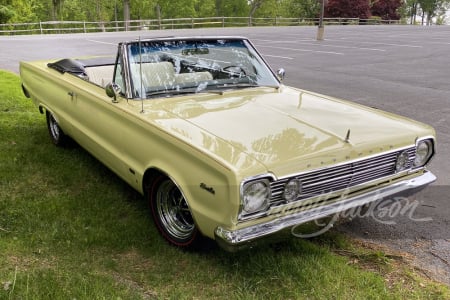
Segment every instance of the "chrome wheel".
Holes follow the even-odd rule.
[[[56,121],[53,116],[54,115],[50,115],[49,125],[50,133],[53,139],[58,140],[59,140],[60,134],[60,129]]]
[[[60,127],[52,113],[51,113],[47,111],[46,115],[47,123],[48,130],[53,143],[56,145],[61,146],[66,142],[66,136],[65,134]]]
[[[166,240],[175,245],[180,246],[190,246],[196,240],[198,233],[196,226],[188,205],[183,195],[180,190],[173,181],[166,177],[161,177],[153,184],[151,204],[152,211],[156,225]]]

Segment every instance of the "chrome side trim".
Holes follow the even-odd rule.
[[[418,191],[436,180],[436,176],[429,171],[425,171],[425,173],[417,177],[403,180],[382,188],[326,205],[286,215],[265,223],[255,225],[235,230],[228,230],[218,226],[215,231],[215,238],[218,244],[227,251],[235,251],[248,246],[252,242],[275,233],[294,226],[341,212],[379,200],[396,195],[402,195],[406,196]]]

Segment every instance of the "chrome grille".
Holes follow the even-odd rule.
[[[342,190],[382,178],[390,176],[395,174],[395,168],[397,156],[406,149],[401,150],[392,152],[373,157],[366,159],[332,167],[318,170],[278,180],[271,183],[271,206],[285,203],[283,196],[284,187],[287,182],[294,178],[299,179],[302,184],[302,192],[297,201],[328,193]],[[409,156],[409,168],[415,157],[415,146],[407,149]]]

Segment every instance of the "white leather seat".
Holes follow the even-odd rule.
[[[105,87],[108,83],[112,81],[114,70],[114,65],[104,65],[106,66],[86,67],[85,70],[89,81],[94,83],[100,86]]]
[[[141,87],[140,85],[141,71],[142,73],[142,81],[143,85],[142,88],[146,91],[165,89],[173,89],[182,84],[184,85],[190,83],[193,85],[203,81],[212,80],[213,78],[212,74],[208,72],[202,72],[184,73],[176,74],[173,64],[169,62],[159,62],[155,63],[144,63],[141,68],[139,64],[132,64],[132,74],[134,85],[139,95]]]

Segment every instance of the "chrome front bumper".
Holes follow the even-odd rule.
[[[255,241],[286,229],[311,221],[332,215],[379,200],[389,197],[400,196],[408,196],[420,190],[437,179],[435,175],[428,171],[417,177],[400,181],[395,183],[369,192],[345,199],[329,204],[298,212],[277,218],[268,222],[247,227],[231,231],[218,226],[215,231],[215,240],[221,247],[228,251],[235,251],[249,246]]]

